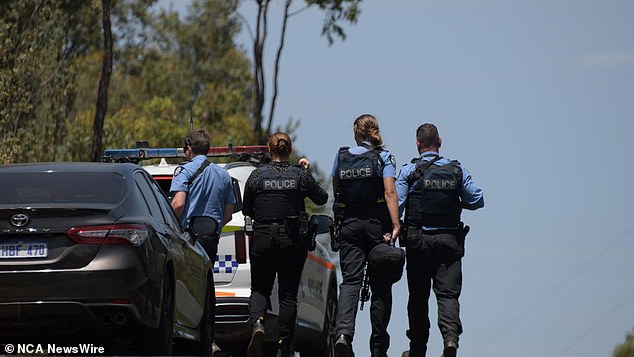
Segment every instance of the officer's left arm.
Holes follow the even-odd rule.
[[[473,180],[469,172],[462,166],[463,182],[463,188],[461,198],[462,203],[462,207],[469,210],[475,210],[484,207],[484,199],[482,191],[476,184]]]

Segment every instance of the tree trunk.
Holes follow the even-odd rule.
[[[278,92],[278,88],[279,66],[282,52],[284,45],[285,35],[287,23],[289,16],[289,9],[291,4],[293,0],[286,0],[282,28],[280,38],[280,42],[276,56],[274,72],[274,78],[273,95],[271,101],[270,110],[268,120],[267,130],[267,134],[271,134],[272,125],[276,103]]]
[[[109,81],[112,73],[113,51],[112,34],[111,29],[110,10],[111,0],[102,0],[104,43],[104,51],[101,76],[99,84],[95,116],[93,127],[93,140],[91,160],[95,162],[101,161],[102,143],[104,121],[107,110],[108,93]]]
[[[256,137],[259,142],[263,142],[264,138],[262,131],[263,116],[262,113],[265,101],[265,81],[263,59],[264,49],[268,28],[268,12],[269,0],[258,0],[258,9],[255,40],[253,49],[254,53],[254,85],[255,97],[253,114],[254,126],[254,132]]]

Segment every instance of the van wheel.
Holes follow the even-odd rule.
[[[336,286],[331,286],[328,295],[324,320],[324,324],[322,332],[323,344],[319,350],[301,351],[300,354],[301,357],[335,357],[335,351],[334,347],[336,339],[336,326],[337,304],[337,290]]]

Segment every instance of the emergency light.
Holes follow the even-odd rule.
[[[185,154],[183,148],[137,148],[133,149],[112,149],[104,151],[103,162],[138,162],[142,160],[162,158],[185,158]],[[251,154],[251,155],[264,154],[268,152],[268,147],[263,145],[259,146],[234,146],[230,145],[225,147],[210,147],[206,157],[226,157],[246,155]]]

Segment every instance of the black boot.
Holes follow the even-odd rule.
[[[254,322],[251,337],[250,342],[247,349],[247,357],[263,357],[263,343],[265,335],[264,320],[262,316]]]
[[[350,337],[344,334],[340,334],[335,343],[335,347],[336,357],[354,357],[354,354],[352,350],[352,341]]]
[[[371,357],[387,357],[387,352],[383,349],[374,347],[372,348],[371,349]]]
[[[288,338],[283,338],[278,341],[278,350],[277,357],[293,357],[295,352],[294,347],[291,340]]]
[[[456,342],[451,340],[445,342],[444,346],[443,355],[440,357],[456,357],[457,355],[457,350],[458,346]]]

